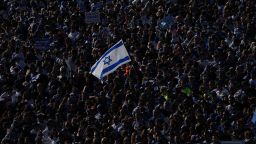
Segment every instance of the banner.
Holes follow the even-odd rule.
[[[85,15],[85,22],[88,23],[100,23],[101,22],[100,17],[100,13],[98,12],[86,12]]]
[[[50,39],[46,38],[42,38],[40,39],[35,41],[35,45],[34,43],[35,48],[39,49],[40,50],[46,50],[50,49],[50,43],[51,43]]]

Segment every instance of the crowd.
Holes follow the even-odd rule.
[[[77,144],[181,144],[204,143],[218,144],[222,141],[230,141],[243,140],[247,144],[256,144],[256,138],[256,42],[256,0],[102,0],[0,0],[0,140],[2,144]],[[122,38],[132,61],[118,69],[104,78],[103,83],[95,77],[89,73],[91,67],[103,53]],[[85,15],[90,12],[100,14],[100,22],[88,23]]]

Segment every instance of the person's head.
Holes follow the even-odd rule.
[[[107,137],[103,137],[101,140],[101,144],[108,144],[109,142],[108,138]]]

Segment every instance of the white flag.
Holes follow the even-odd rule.
[[[103,54],[100,58],[91,68],[91,69],[90,73],[97,77],[97,78],[101,79],[105,76],[111,73],[116,70],[116,69],[122,65],[131,61],[131,60],[125,47],[122,40],[119,41],[119,42],[114,45]]]

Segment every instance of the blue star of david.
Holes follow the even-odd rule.
[[[109,56],[105,57],[105,58],[103,62],[104,62],[104,66],[105,65],[107,64],[110,65],[110,63],[112,60],[111,61],[110,56]]]

